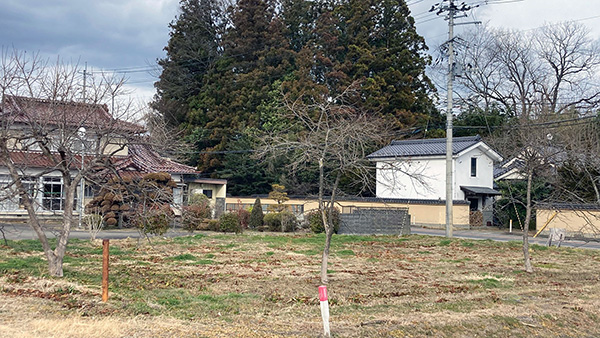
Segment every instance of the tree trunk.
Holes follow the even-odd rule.
[[[526,214],[525,223],[523,227],[523,248],[525,271],[531,274],[533,271],[529,250],[529,244],[528,240],[529,232],[529,226],[531,219],[532,212],[531,197],[532,183],[533,173],[529,170],[527,178],[527,193]]]
[[[63,256],[58,256],[52,252],[50,252],[46,254],[46,255],[48,262],[49,273],[51,276],[58,277],[63,277],[63,263],[64,253]]]
[[[321,212],[322,219],[326,235],[326,239],[324,248],[323,253],[321,269],[321,284],[328,284],[328,277],[327,272],[329,252],[331,243],[332,237],[335,231],[335,226],[333,222],[333,211],[336,194],[337,186],[338,186],[341,174],[338,172],[336,176],[336,179],[332,189],[331,198],[326,208],[322,207]],[[320,204],[323,205],[322,196],[321,194],[320,199]]]
[[[332,236],[334,231],[333,227],[327,227],[326,230],[326,239],[325,243],[322,257],[321,272],[321,283],[325,286],[328,282],[328,272],[327,274],[328,262],[329,253],[331,242]]]

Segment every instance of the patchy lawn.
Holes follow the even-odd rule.
[[[41,248],[35,241],[14,241],[0,248],[0,331],[3,337],[183,337],[316,337],[322,332],[318,296],[320,257],[324,237],[320,235],[294,235],[251,233],[240,235],[202,233],[194,236],[166,239],[155,239],[152,245],[138,245],[137,240],[111,240],[110,297],[108,304],[100,302],[101,266],[101,242],[71,240],[65,262],[65,278],[48,278]],[[517,242],[470,241],[413,235],[401,238],[390,236],[334,236],[329,267],[330,281],[331,326],[333,337],[524,337],[539,336],[600,337],[600,252],[578,249],[531,246],[535,274],[523,273],[521,244]]]

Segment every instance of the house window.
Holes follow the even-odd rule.
[[[471,159],[471,177],[476,177],[477,175],[477,158],[473,157]]]
[[[84,187],[84,196],[86,199],[90,199],[95,197],[93,186],[89,184],[85,184]]]
[[[21,181],[25,189],[30,197],[33,198],[35,197],[35,193],[37,178],[28,176],[26,176],[21,178]],[[19,194],[19,208],[23,209],[25,204],[25,202],[21,196]]]
[[[303,214],[304,212],[304,205],[291,205],[291,209],[294,214]]]
[[[63,187],[61,178],[51,177],[45,177],[43,180],[43,188],[42,205],[44,209],[54,211],[63,210],[64,199],[63,196]]]
[[[209,189],[206,189],[201,192],[210,199],[211,199],[213,195],[213,191]]]

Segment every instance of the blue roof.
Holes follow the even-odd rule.
[[[446,154],[446,138],[436,138],[434,139],[404,140],[396,140],[391,142],[391,144],[367,156],[368,159],[394,157],[438,156]],[[459,137],[455,137],[452,144],[453,156],[472,146],[482,141],[481,138],[478,134],[477,136]]]

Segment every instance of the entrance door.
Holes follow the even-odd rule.
[[[477,211],[479,208],[479,199],[477,198],[468,198],[468,200],[470,204],[470,211]]]

